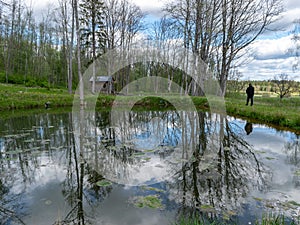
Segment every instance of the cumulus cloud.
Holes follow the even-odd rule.
[[[133,4],[134,3],[141,8],[142,11],[152,16],[159,17],[162,15],[162,9],[166,1],[162,0],[132,0]]]
[[[258,40],[254,42],[253,47],[252,47],[255,53],[255,57],[254,58],[258,60],[277,59],[285,59],[291,56],[292,55],[288,54],[288,50],[294,47],[294,44],[292,40],[292,35],[290,35],[283,37],[279,38],[265,39]]]

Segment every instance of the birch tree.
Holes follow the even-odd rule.
[[[141,10],[138,6],[126,0],[105,0],[105,8],[106,6],[105,15],[105,27],[107,36],[106,43],[106,52],[112,49],[119,48],[124,51],[128,50],[129,46],[133,43],[139,32],[143,30],[143,23],[144,15]],[[117,82],[122,87],[129,83],[130,79],[129,76],[130,70],[129,66],[120,70],[116,76]]]
[[[220,95],[224,96],[226,91],[226,87],[230,69],[233,67],[234,62],[247,47],[251,44],[262,34],[266,31],[271,24],[275,22],[282,10],[281,4],[282,0],[259,0],[255,1],[251,0],[184,0],[186,1],[173,0],[170,4],[166,6],[165,10],[170,17],[174,20],[183,34],[184,47],[189,49],[200,56],[202,60],[208,64],[210,68],[214,70],[216,77],[219,81],[221,89]]]
[[[81,68],[82,70],[81,63],[81,53],[80,42],[81,44],[80,35],[80,26],[78,6],[78,0],[74,0],[73,3],[74,16],[75,20],[76,29],[76,33],[77,45],[76,43],[77,51],[77,62],[78,72],[79,86],[80,104],[82,106],[84,106],[84,84]]]

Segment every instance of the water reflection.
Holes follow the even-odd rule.
[[[248,122],[247,122],[244,129],[245,129],[247,135],[250,135],[248,134],[252,133],[253,129],[253,127],[252,123]]]
[[[258,129],[250,135],[245,136],[244,120],[240,123],[221,115],[199,112],[172,111],[134,112],[118,112],[118,121],[112,125],[109,112],[92,113],[81,111],[78,115],[69,113],[65,114],[46,114],[1,121],[0,134],[0,175],[0,220],[2,224],[149,224],[169,224],[181,215],[201,214],[207,218],[243,216],[249,218],[251,213],[246,206],[250,203],[249,197],[265,195],[277,188],[287,198],[294,198],[300,180],[299,157],[299,136],[280,137]],[[149,196],[156,196],[164,205],[160,211],[146,208],[140,209],[132,203],[133,196]],[[280,171],[286,173],[284,186],[278,187]],[[270,158],[281,154],[277,161]]]

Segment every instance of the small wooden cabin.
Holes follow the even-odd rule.
[[[95,92],[98,93],[113,94],[114,92],[114,80],[112,76],[96,76],[95,83]],[[93,81],[93,77],[91,77],[90,81],[91,87],[91,91],[92,89]]]

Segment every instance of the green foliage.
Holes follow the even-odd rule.
[[[0,83],[16,84],[20,85],[24,85],[27,87],[40,87],[49,88],[48,80],[45,78],[36,78],[32,76],[28,75],[26,76],[18,74],[15,74],[8,76],[8,82],[6,82],[6,76],[4,72],[0,72]]]
[[[289,222],[285,216],[283,215],[265,214],[267,215],[263,215],[261,220],[257,220],[255,224],[258,225],[286,225],[288,224],[293,225],[297,224],[293,221]]]
[[[201,217],[197,215],[195,215],[190,217],[180,216],[178,220],[178,221],[173,224],[176,225],[222,225],[220,224],[224,225],[227,223],[222,223],[216,220],[214,221],[210,221]]]

